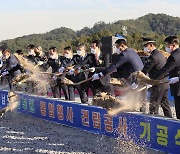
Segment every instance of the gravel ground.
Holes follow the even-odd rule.
[[[134,144],[130,142],[123,141],[119,139],[110,138],[102,135],[98,135],[77,129],[65,126],[33,117],[32,116],[24,115],[15,111],[6,114],[0,121],[0,153],[5,154],[9,154],[13,153],[22,154],[20,153],[27,154],[41,153],[58,154],[64,153],[71,154],[86,154],[84,153],[93,154],[91,153],[100,154],[133,154],[155,154],[160,152],[145,149]],[[172,105],[173,116],[175,117],[174,107]],[[161,108],[160,110],[160,115],[163,115]],[[81,101],[78,98],[77,101]]]
[[[4,154],[8,154],[15,153],[19,154],[43,153],[57,154],[61,153],[80,154],[86,153],[91,154],[91,153],[104,154],[119,154],[124,153],[133,154],[138,153],[136,154],[142,153],[147,154],[160,153],[151,150],[147,150],[137,146],[132,143],[123,141],[117,139],[106,137],[107,136],[98,135],[83,131],[78,129],[72,128],[55,123],[47,121],[30,116],[21,114],[14,111],[15,112],[10,112],[5,115],[0,121],[0,131],[1,135],[0,142],[0,153]]]

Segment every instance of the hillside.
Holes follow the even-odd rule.
[[[0,45],[4,48],[9,48],[14,51],[20,49],[26,50],[25,49],[29,43],[42,46],[44,50],[48,50],[49,46],[56,46],[61,50],[67,45],[71,45],[75,48],[76,44],[80,42],[88,44],[94,39],[99,39],[103,36],[108,36],[113,35],[116,33],[122,34],[122,26],[127,26],[127,37],[129,46],[139,49],[141,48],[141,37],[144,36],[152,37],[157,39],[158,44],[162,44],[165,36],[170,35],[180,35],[180,17],[174,17],[164,14],[149,14],[144,16],[143,16],[136,19],[122,20],[117,21],[112,23],[99,22],[95,23],[92,28],[85,27],[82,29],[76,32],[73,30],[68,28],[62,27],[43,34],[34,34],[16,38],[15,39],[7,40],[0,42]]]

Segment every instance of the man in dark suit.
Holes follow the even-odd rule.
[[[162,69],[156,74],[155,79],[162,79],[167,76],[169,75],[170,78],[179,77],[180,75],[180,56],[179,39],[175,36],[170,36],[165,39],[166,46],[166,50],[168,53],[169,51],[171,55],[168,58],[166,63]],[[174,96],[175,107],[177,119],[180,119],[180,82],[178,82],[170,85],[171,95]]]
[[[150,54],[149,58],[148,58],[142,71],[145,74],[149,74],[150,79],[155,79],[155,76],[160,69],[165,65],[166,61],[166,59],[164,55],[156,49],[156,43],[153,39],[149,38],[143,38],[144,46],[144,51],[149,54]],[[171,118],[172,116],[171,110],[169,106],[168,95],[168,91],[169,87],[167,83],[162,84],[158,85],[157,85],[150,88],[150,103],[149,108],[150,114],[158,114],[159,109],[159,105],[161,105],[162,108],[165,116]]]
[[[91,45],[91,54],[95,55],[90,57],[95,58],[96,62],[96,66],[91,69],[94,69],[94,72],[99,73],[103,70],[109,67],[110,65],[110,54],[106,53],[102,53],[101,50],[101,46],[102,46],[100,42],[98,40],[94,40]],[[112,95],[114,94],[112,85],[109,84],[110,79],[110,75],[108,73],[107,75],[101,78],[99,79],[101,80],[96,80],[91,82],[90,86],[94,96],[99,92],[107,92],[108,94],[112,94]],[[91,76],[92,76],[92,74],[88,75]]]
[[[3,55],[6,61],[5,68],[6,69],[2,72],[2,76],[8,75],[8,80],[11,91],[14,87],[12,87],[12,80],[15,76],[16,77],[21,74],[21,68],[20,64],[18,60],[10,51],[11,50],[6,49],[3,53]]]
[[[35,46],[33,44],[29,44],[27,48],[28,53],[26,57],[29,61],[30,61],[35,65],[36,65],[35,58],[36,55],[34,49],[35,51]]]
[[[34,51],[35,51],[36,56],[35,57],[35,61],[36,65],[38,65],[40,69],[40,71],[46,71],[47,69],[47,63],[48,59],[43,50],[41,46],[37,46],[39,47],[36,47]]]
[[[116,47],[120,54],[118,60],[107,68],[103,70],[102,71],[102,72],[94,74],[93,76],[93,80],[97,80],[101,77],[107,74],[110,74],[117,70],[119,67],[124,66],[126,69],[127,70],[121,73],[123,73],[122,77],[127,78],[131,75],[130,74],[136,71],[141,71],[143,68],[143,64],[138,54],[132,49],[128,48],[127,43],[125,39],[119,39],[115,42],[116,46]]]
[[[50,47],[49,50],[49,56],[46,67],[47,67],[47,70],[50,66],[52,69],[52,73],[57,73],[59,68],[61,64],[62,56],[59,56],[58,52],[56,47]],[[60,93],[61,89],[60,84],[56,83],[60,80],[56,78],[58,77],[55,76],[50,83],[50,85],[52,92],[54,98],[60,98]]]
[[[73,75],[75,71],[75,70],[79,70],[82,69],[82,70],[91,68],[96,66],[96,64],[95,55],[91,54],[87,54],[86,50],[86,46],[83,44],[79,44],[77,47],[77,55],[74,55],[73,58],[73,64],[71,65],[75,65],[69,72],[69,74]],[[79,93],[80,97],[82,103],[84,103],[88,104],[88,90],[90,87],[90,82],[86,82],[76,86],[77,89]],[[82,81],[86,79],[90,76],[91,72],[80,72],[77,74],[75,74],[74,78],[76,83]]]
[[[35,61],[36,57],[35,50],[35,46],[33,44],[29,44],[27,47],[27,52],[28,52],[26,56],[24,57],[29,61],[27,62],[31,62],[35,67],[36,63],[36,59]],[[27,81],[26,85],[27,84],[26,92],[33,94],[37,94],[37,90],[35,81]],[[28,71],[27,73],[29,73]]]
[[[121,78],[125,78],[127,79],[129,78],[131,73],[138,71],[141,71],[143,68],[143,64],[140,57],[139,56],[133,49],[128,48],[127,43],[125,39],[119,39],[115,42],[117,50],[116,52],[119,53],[118,60],[115,61],[115,63],[113,63],[107,68],[103,70],[99,73],[94,74],[92,77],[93,77],[92,81],[97,80],[98,80],[104,76],[108,74],[110,74],[118,70],[118,68],[122,67],[124,68],[122,70],[120,69],[121,72],[123,70],[123,72],[121,74]],[[144,91],[142,91],[140,95],[142,95],[140,102],[142,102],[142,105],[146,100],[146,96]],[[133,84],[131,83],[133,82],[129,81],[128,80],[129,84]],[[142,111],[141,108],[140,111]]]
[[[74,63],[73,60],[73,52],[71,47],[69,46],[68,46],[64,48],[64,57],[62,61],[61,62],[60,69],[59,67],[59,72],[62,73],[66,70],[70,69],[73,63]],[[75,101],[74,87],[75,86],[71,85],[62,84],[62,85],[64,88],[63,92],[67,94],[65,94],[68,100]],[[67,75],[61,75],[64,76],[68,79],[74,82],[74,75],[70,75],[66,74]]]

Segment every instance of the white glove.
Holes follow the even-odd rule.
[[[101,79],[100,78],[99,74],[97,73],[96,73],[91,77],[93,77],[92,81],[97,80]]]
[[[57,80],[57,76],[55,74],[53,77],[53,80]]]
[[[10,73],[7,71],[6,71],[2,73],[2,76],[4,76]]]
[[[148,89],[152,87],[152,85],[147,84],[146,87]]]
[[[69,70],[69,75],[73,75],[75,71],[76,70],[73,69]]]
[[[61,73],[63,73],[65,69],[64,67],[60,67],[58,71]]]
[[[38,65],[43,65],[44,62],[42,61],[38,61]]]
[[[134,89],[138,88],[138,84],[137,84],[134,82],[131,86],[132,89]]]
[[[174,84],[178,82],[179,82],[179,77],[174,77],[169,79],[169,84]]]
[[[91,67],[90,70],[90,72],[93,72],[91,73],[95,72],[95,67]]]

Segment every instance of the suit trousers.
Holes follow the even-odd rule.
[[[180,119],[180,96],[174,96],[175,107],[176,115],[177,119]]]
[[[69,100],[74,101],[75,101],[75,95],[74,90],[74,86],[68,85],[68,88]]]
[[[158,114],[159,108],[159,106],[161,106],[163,110],[164,114],[164,116],[171,118],[172,118],[172,113],[169,105],[168,96],[168,88],[164,88],[163,85],[160,85],[160,87],[157,86],[153,86],[150,90],[150,103],[149,108],[150,114]]]
[[[85,82],[87,83],[83,83],[81,84],[76,86],[77,89],[82,103],[87,103],[88,105],[88,96],[89,82]]]

